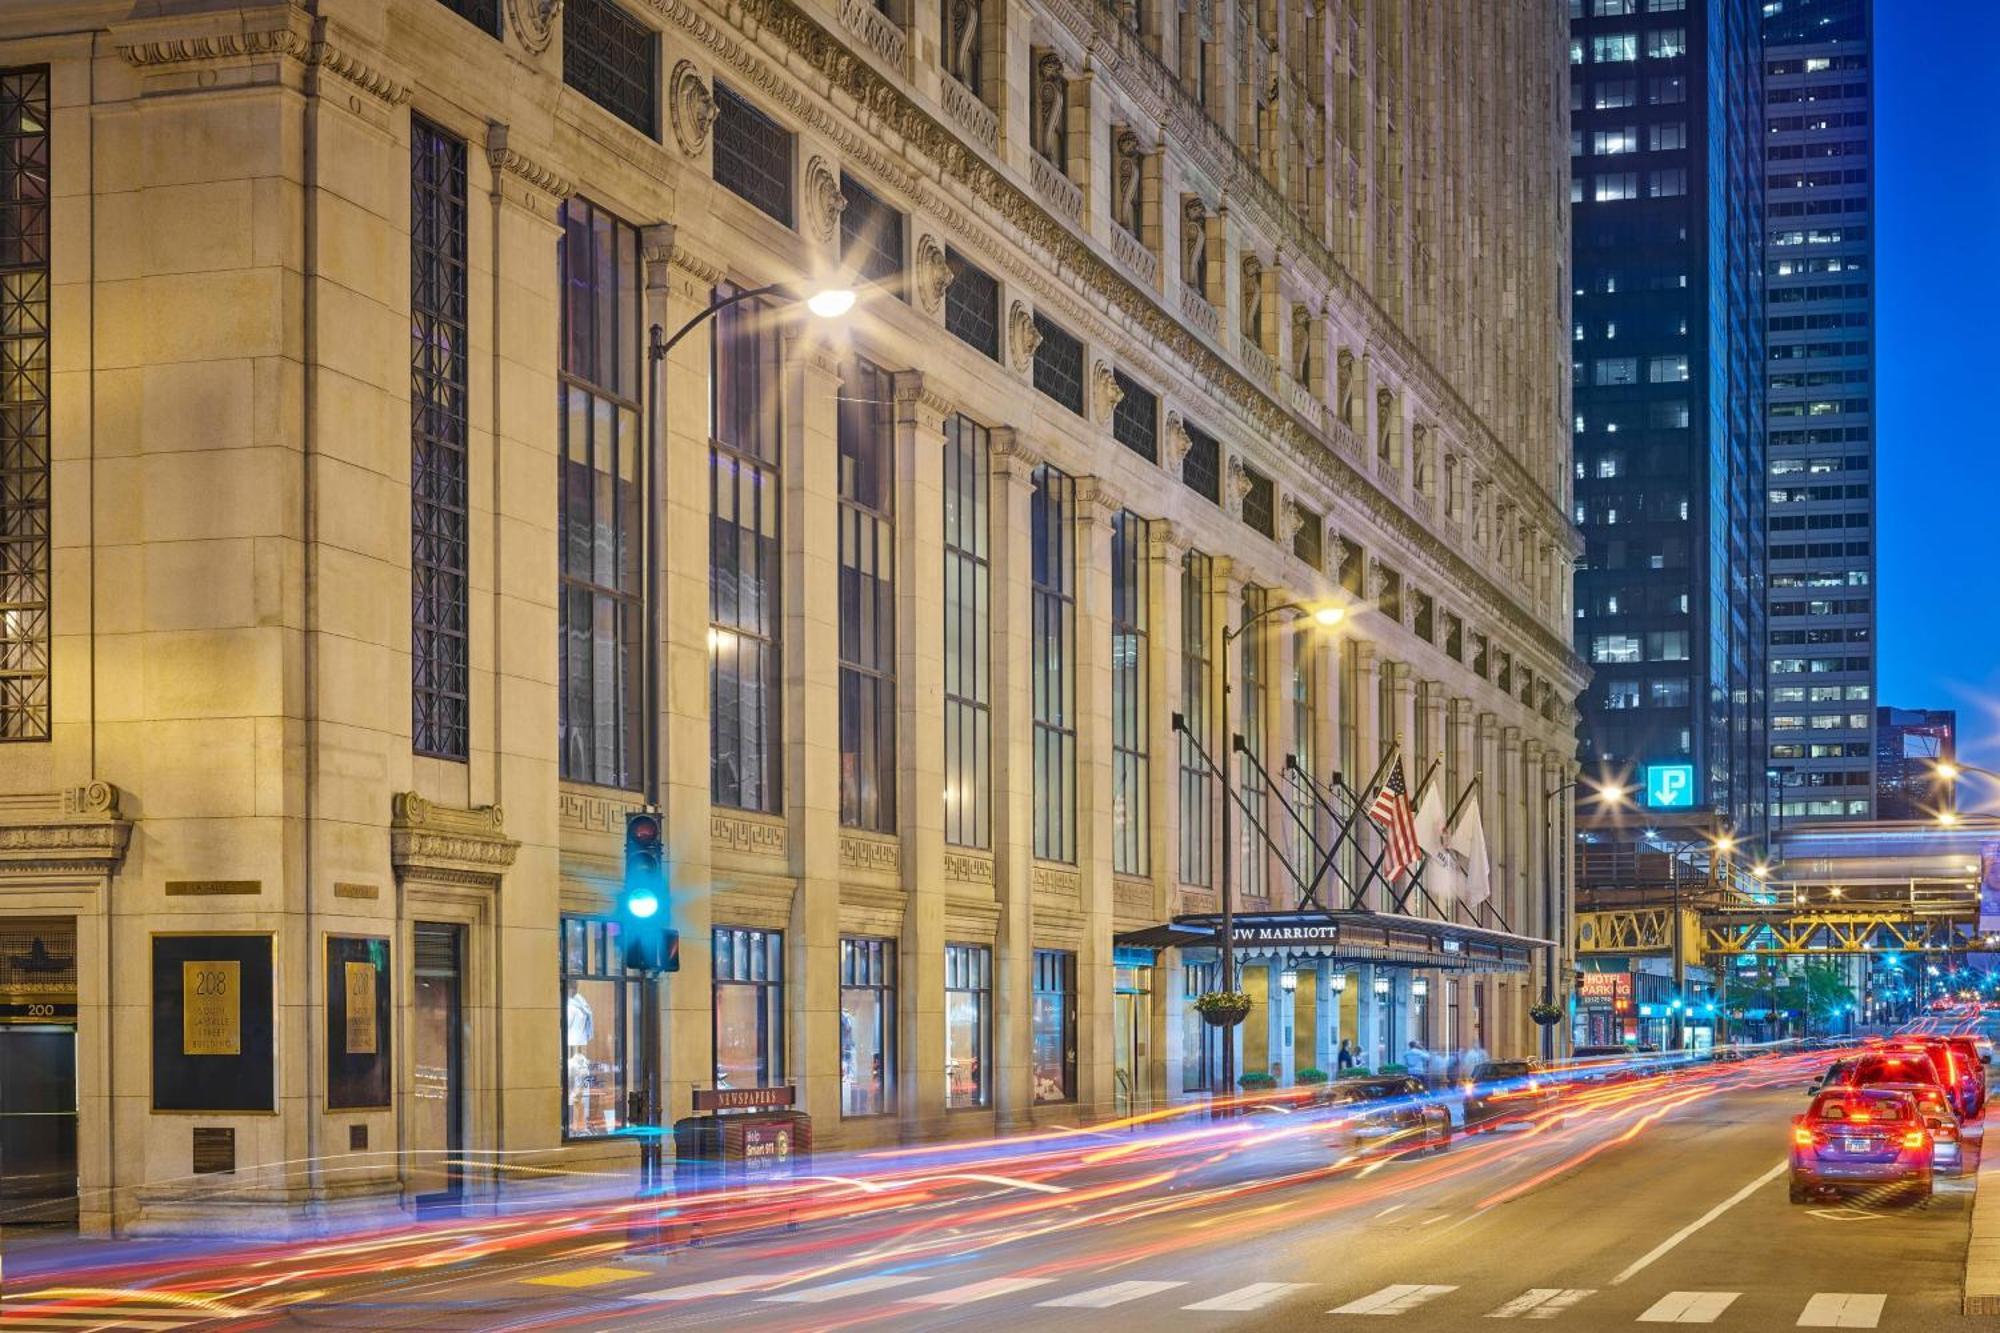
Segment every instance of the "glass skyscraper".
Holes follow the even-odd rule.
[[[1587,542],[1576,576],[1575,644],[1595,673],[1580,703],[1583,767],[1634,784],[1646,824],[1724,824],[1744,840],[1762,837],[1767,804],[1763,73],[1759,7],[1750,0],[1571,0],[1575,518]],[[1597,809],[1586,800],[1579,813],[1587,830]]]
[[[1872,817],[1875,810],[1875,388],[1873,372],[1873,102],[1869,0],[1765,0],[1764,22],[1769,414],[1770,642],[1770,766],[1783,820]]]

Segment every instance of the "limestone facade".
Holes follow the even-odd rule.
[[[776,1057],[825,1149],[1073,1120],[1183,1094],[1183,970],[1169,950],[1152,968],[1141,1076],[1118,1077],[1113,934],[1215,907],[1214,848],[1189,867],[1180,744],[1189,553],[1209,557],[1207,615],[1234,626],[1252,595],[1350,606],[1339,633],[1261,635],[1261,754],[1304,753],[1358,787],[1399,737],[1413,786],[1434,758],[1454,793],[1479,776],[1499,914],[1521,935],[1568,938],[1547,913],[1546,793],[1570,778],[1581,666],[1571,652],[1564,21],[1540,0],[1185,0],[741,0],[254,0],[238,5],[27,0],[0,14],[0,69],[46,71],[47,301],[45,483],[41,630],[10,628],[43,704],[11,704],[0,749],[0,918],[74,921],[81,1217],[86,1227],[180,1226],[224,1210],[296,1211],[419,1193],[435,1173],[412,1147],[435,1072],[417,1067],[416,922],[460,927],[458,1087],[467,1191],[484,1198],[521,1166],[629,1164],[630,1140],[566,1133],[562,920],[612,914],[625,813],[655,799],[665,818],[683,966],[662,988],[666,1116],[714,1081],[711,927],[782,933]],[[768,810],[713,799],[712,320],[642,370],[630,421],[656,442],[636,459],[640,744],[620,783],[565,778],[561,220],[587,204],[633,230],[635,325],[671,333],[706,310],[720,286],[853,282],[855,184],[900,218],[892,267],[838,323],[769,303],[778,648]],[[463,144],[461,754],[420,754],[412,730],[412,134]],[[892,632],[893,828],[857,829],[843,803],[843,426],[860,359],[887,372]],[[275,1091],[270,1112],[175,1113],[155,1109],[153,940],[239,931],[273,938]],[[946,820],[945,434],[959,420],[987,431],[990,829],[970,838]],[[1045,467],[1070,479],[1072,845],[1038,858],[1037,485]],[[392,1096],[383,1108],[330,1105],[329,938],[389,940]],[[841,940],[893,941],[890,1113],[842,1117]],[[986,1105],[947,1109],[947,946],[992,949]],[[1074,954],[1074,1097],[1036,1102],[1032,1013],[1037,949]],[[1139,533],[1142,712],[1114,687],[1114,529]],[[762,184],[783,194],[788,222],[719,182],[718,141],[746,102],[776,129]],[[1490,1049],[1527,1053],[1536,976],[1484,980]],[[1278,853],[1238,843],[1240,910],[1296,902]],[[992,346],[947,326],[969,272],[991,278]],[[234,1129],[234,1174],[191,1175],[191,1130]],[[1131,438],[1131,388],[1155,396],[1151,457]],[[1214,499],[1182,481],[1206,441],[1216,445]],[[1429,1044],[1467,1044],[1433,1000]],[[1073,362],[1037,354],[1056,335],[1075,340]],[[1136,788],[1117,753],[1147,758]]]

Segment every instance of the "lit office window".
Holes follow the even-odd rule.
[[[889,374],[858,358],[849,367],[838,406],[837,442],[839,466],[839,589],[841,788],[842,825],[878,832],[896,831],[897,751],[893,497],[894,485],[893,393]]]
[[[1112,845],[1114,872],[1133,875],[1148,875],[1150,868],[1150,766],[1148,737],[1151,724],[1147,656],[1149,617],[1146,572],[1149,535],[1147,521],[1123,510],[1113,519],[1111,558],[1112,591],[1111,628],[1113,783]]]

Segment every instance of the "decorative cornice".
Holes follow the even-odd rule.
[[[96,782],[51,793],[0,797],[0,882],[10,875],[62,872],[109,876],[118,870],[129,842],[132,826],[119,812],[120,791],[110,783]]]
[[[413,791],[393,795],[390,846],[392,866],[400,879],[463,884],[497,890],[504,873],[512,866],[520,844],[503,836],[503,814],[499,806],[483,806],[466,809],[435,805]]]
[[[293,59],[305,68],[328,72],[389,106],[401,106],[411,98],[411,86],[330,38],[331,26],[327,20],[316,19],[295,3],[272,13],[281,26],[116,43],[116,50],[129,66],[142,71],[167,69],[178,66],[277,57]]]
[[[489,164],[495,173],[506,173],[518,178],[530,187],[547,195],[557,201],[565,200],[575,192],[576,184],[547,165],[532,158],[511,145],[510,127],[504,122],[490,121],[487,128],[486,149]]]

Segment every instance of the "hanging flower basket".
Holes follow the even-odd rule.
[[[1195,999],[1194,1005],[1205,1021],[1211,1025],[1219,1027],[1233,1027],[1241,1024],[1248,1015],[1252,1005],[1251,997],[1247,993],[1239,991],[1217,991],[1204,993]]]
[[[1561,1005],[1545,1002],[1538,1002],[1530,1007],[1529,1014],[1532,1021],[1544,1027],[1552,1026],[1562,1021],[1565,1015]]]

